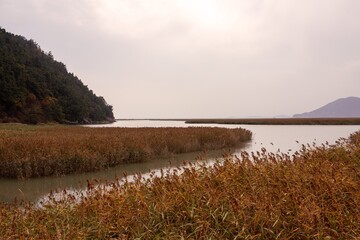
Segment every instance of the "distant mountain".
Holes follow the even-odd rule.
[[[46,54],[34,40],[28,40],[23,37],[6,32],[5,29],[0,28],[0,122],[11,122],[34,123],[48,122],[71,123],[84,123],[107,122],[114,121],[112,106],[108,105],[103,97],[97,96],[73,74],[68,72],[64,64],[55,60],[50,52]]]
[[[342,98],[328,104],[313,111],[300,114],[296,114],[292,117],[297,118],[330,118],[353,117],[360,117],[360,98],[354,97],[349,97],[347,98]]]

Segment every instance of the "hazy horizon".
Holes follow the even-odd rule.
[[[55,59],[62,62],[91,89],[98,95],[103,96],[114,108],[115,118],[226,118],[291,116],[295,114],[311,111],[337,99],[353,96],[360,97],[360,0],[320,0],[316,1],[274,0],[227,0],[223,1],[209,0],[71,0],[57,1],[35,0],[12,1],[0,0],[0,26],[11,32],[36,41],[44,51],[51,51]]]

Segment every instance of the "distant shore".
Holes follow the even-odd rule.
[[[237,119],[183,119],[186,123],[191,124],[234,124],[255,125],[360,125],[360,118],[246,118],[242,119],[241,118]]]

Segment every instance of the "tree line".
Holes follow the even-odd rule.
[[[114,119],[112,106],[108,104],[103,97],[95,95],[95,93],[82,83],[82,81],[72,73],[68,72],[66,66],[62,63],[55,60],[51,52],[47,53],[43,51],[37,43],[33,40],[28,40],[24,37],[7,32],[4,28],[0,28],[0,122],[18,122],[34,124],[45,122],[74,123],[83,123],[106,122],[113,121]]]

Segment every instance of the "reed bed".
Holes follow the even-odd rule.
[[[53,200],[40,210],[26,203],[21,207],[8,204],[0,207],[0,235],[6,239],[360,239],[360,143],[360,131],[345,141],[340,141],[334,146],[325,145],[315,148],[304,147],[293,155],[268,153],[264,148],[262,152],[250,154],[244,152],[238,157],[227,155],[222,161],[210,167],[205,165],[183,167],[181,175],[169,171],[145,181],[139,175],[133,182],[125,181],[123,185],[118,182],[109,183],[107,187],[101,186],[96,187],[90,183],[88,187],[89,196],[80,197],[80,202],[69,194],[61,200]]]
[[[245,129],[203,128],[194,127],[188,128],[91,128],[75,126],[60,126],[56,125],[30,126],[17,124],[15,125],[1,125],[0,130],[0,177],[17,178],[25,179],[27,178],[88,172],[111,167],[121,164],[145,161],[155,158],[167,157],[172,154],[236,147],[242,143],[251,139],[251,132]]]
[[[360,125],[360,118],[252,118],[248,119],[185,119],[186,123],[197,124],[235,124],[258,125]]]

